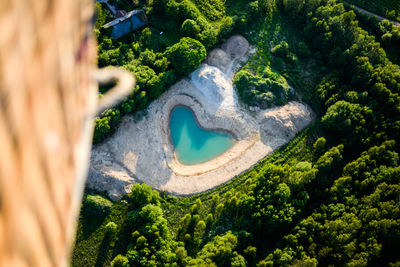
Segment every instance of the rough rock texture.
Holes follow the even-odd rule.
[[[216,67],[207,65],[204,64],[191,74],[191,84],[200,92],[207,102],[207,104],[212,105],[217,109],[220,108],[225,108],[230,110],[234,108],[235,102],[234,91],[232,87],[232,82],[221,70]]]
[[[224,50],[220,49],[217,48],[210,52],[210,53],[207,58],[206,63],[211,66],[214,66],[218,68],[223,72],[227,72],[227,68],[231,62],[231,58],[230,57]]]
[[[102,191],[106,191],[113,200],[117,200],[124,194],[130,191],[132,184],[136,182],[144,182],[159,190],[163,190],[172,195],[189,195],[205,191],[227,182],[234,177],[251,167],[278,147],[286,143],[311,122],[313,117],[312,112],[309,107],[302,103],[292,102],[284,106],[265,110],[248,111],[241,106],[232,85],[232,72],[238,69],[240,65],[246,58],[246,53],[249,48],[247,41],[243,37],[234,36],[222,47],[231,55],[226,57],[219,51],[210,54],[218,55],[207,62],[215,66],[204,64],[191,74],[190,79],[184,79],[173,86],[158,99],[149,106],[147,116],[136,122],[129,115],[123,118],[121,125],[115,134],[103,143],[93,148],[87,186]],[[235,145],[230,149],[220,156],[205,163],[190,166],[182,165],[176,158],[169,134],[169,117],[172,110],[177,105],[184,105],[192,109],[200,125],[205,128],[229,131],[236,139]],[[217,59],[222,54],[221,60]]]
[[[222,50],[224,50],[232,59],[237,58],[243,57],[249,50],[249,44],[248,42],[243,36],[239,35],[235,35],[230,37],[227,41],[227,42],[222,45]]]

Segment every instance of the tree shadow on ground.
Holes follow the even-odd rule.
[[[83,238],[86,239],[90,237],[92,233],[98,229],[103,222],[107,216],[108,215],[97,215],[87,214],[84,212],[83,211],[81,215],[82,225],[82,230]]]
[[[112,241],[109,235],[105,234],[101,244],[98,250],[98,253],[95,265],[93,266],[100,267],[104,266],[104,262],[105,262],[109,253],[108,252],[111,246],[111,241]]]
[[[131,241],[132,231],[131,227],[128,226],[126,222],[124,222],[121,227],[116,237],[115,245],[113,249],[112,258],[112,259],[116,257],[119,254],[126,254],[127,250],[128,247]]]

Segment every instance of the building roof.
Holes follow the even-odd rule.
[[[127,15],[127,12],[124,10],[117,10],[116,17],[117,18],[123,17]]]
[[[102,26],[105,28],[113,27],[111,37],[117,39],[135,30],[143,27],[147,25],[148,22],[144,10],[133,10],[125,15],[125,16],[118,18]]]

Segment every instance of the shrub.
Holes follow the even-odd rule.
[[[95,120],[95,125],[93,141],[94,143],[98,143],[104,139],[105,137],[109,135],[111,131],[110,120],[111,119],[110,117],[106,117],[102,118],[96,117]]]
[[[104,50],[98,53],[98,63],[99,67],[102,67],[110,65],[118,65],[119,61],[119,50],[117,49],[113,49],[109,50]]]
[[[121,109],[124,114],[126,114],[130,113],[133,109],[133,105],[129,104],[131,103],[126,102],[121,105]]]
[[[146,246],[147,240],[144,236],[139,236],[136,241],[136,245],[137,247],[142,248]]]
[[[146,49],[144,52],[140,53],[139,59],[140,63],[149,67],[159,72],[164,72],[167,68],[169,63],[167,59],[167,58],[164,57],[162,53],[154,53],[153,50]]]
[[[201,14],[195,5],[189,0],[183,0],[179,3],[178,8],[178,16],[182,18],[186,18],[195,20],[197,18],[201,16]]]
[[[106,199],[99,195],[90,195],[88,194],[84,196],[83,203],[83,208],[85,213],[90,215],[99,216],[103,216],[109,213],[110,209],[112,205],[112,202]]]
[[[156,55],[153,51],[146,48],[146,50],[141,53],[140,54],[139,59],[140,63],[151,67],[152,63],[156,60]]]
[[[213,47],[217,42],[218,38],[218,31],[213,27],[209,25],[207,25],[203,31],[199,34],[199,37],[201,41],[207,49]]]
[[[206,227],[206,223],[202,220],[199,220],[196,225],[195,228],[195,234],[197,238],[201,238],[204,235]]]
[[[116,223],[112,222],[110,222],[106,224],[105,229],[104,239],[108,241],[111,246],[113,246],[114,245],[116,240],[118,227]]]
[[[228,35],[232,31],[233,27],[233,21],[231,17],[227,16],[220,21],[219,28],[219,37],[224,37]]]
[[[189,234],[185,234],[184,239],[185,241],[189,241],[191,239],[191,235]]]
[[[303,162],[299,162],[294,166],[294,170],[298,171],[302,171],[303,172],[308,171],[312,169],[312,163],[304,161]]]
[[[216,217],[219,217],[221,215],[224,208],[224,204],[222,203],[221,203],[217,205],[216,208]]]
[[[357,139],[365,137],[367,133],[366,124],[369,119],[372,115],[372,110],[368,107],[357,104],[353,104],[342,100],[340,100],[328,108],[327,113],[322,117],[322,122],[325,127],[337,133],[342,136],[346,136],[347,140]]]
[[[321,137],[316,140],[316,141],[313,145],[313,150],[314,148],[313,153],[315,155],[321,155],[324,149],[325,149],[326,139],[323,137]]]
[[[206,50],[203,45],[203,44],[198,41],[188,37],[183,37],[179,42],[168,48],[165,53],[167,57],[171,63],[178,73],[182,75],[194,71],[206,57]]]
[[[234,254],[234,255],[231,260],[231,267],[245,267],[247,266],[246,261],[244,257],[238,254],[237,253],[237,252],[232,253]]]
[[[105,234],[112,239],[116,234],[118,227],[114,222],[109,222],[105,227]]]
[[[208,214],[205,220],[206,221],[206,225],[209,226],[213,223],[213,215],[212,214]]]
[[[146,204],[139,213],[140,217],[142,223],[153,223],[158,222],[159,219],[163,216],[163,212],[161,208],[160,207],[153,204]]]
[[[168,70],[168,71],[161,73],[159,76],[163,83],[165,88],[167,88],[173,84],[175,82],[176,78],[175,71],[173,70]]]
[[[141,90],[145,90],[148,89],[148,84],[151,79],[155,76],[157,76],[154,70],[150,67],[141,65],[137,66],[133,64],[128,64],[123,66],[123,68],[135,75],[136,80],[137,84]]]
[[[247,7],[246,7],[249,14],[250,20],[253,20],[261,15],[262,12],[259,5],[259,1],[252,1],[247,4]]]
[[[108,109],[101,114],[100,117],[96,117],[95,122],[95,128],[93,142],[96,143],[100,142],[102,140],[106,137],[111,133],[112,133],[115,128],[115,127],[119,122],[121,117],[119,109]]]
[[[135,230],[132,234],[132,239],[135,240],[140,236],[140,235],[139,231]]]
[[[289,52],[289,46],[287,42],[283,41],[277,45],[274,47],[273,47],[271,52],[275,55],[283,58],[287,56]]]
[[[215,236],[212,242],[207,243],[203,248],[198,254],[198,258],[205,260],[209,259],[216,263],[218,267],[219,266],[229,266],[231,259],[233,255],[233,251],[237,244],[237,237],[229,231],[223,236]]]
[[[191,213],[193,214],[197,214],[200,208],[197,204],[193,204],[191,207]]]
[[[239,95],[239,96],[244,103],[251,106],[258,106],[262,108],[270,107],[273,105],[284,105],[293,96],[292,91],[285,78],[267,68],[261,75],[255,75],[246,70],[242,70],[237,73],[234,79],[234,83]]]
[[[107,15],[106,14],[105,10],[102,8],[101,3],[97,2],[95,4],[95,11],[97,15],[97,21],[96,19],[95,29],[99,29],[100,28],[105,24]]]
[[[176,256],[181,260],[181,261],[187,257],[187,252],[185,248],[183,247],[177,247],[175,251]]]
[[[196,35],[200,32],[201,28],[200,27],[197,23],[196,21],[190,19],[186,19],[183,23],[181,27],[181,33],[185,36],[192,37],[196,37]]]
[[[106,109],[101,115],[101,117],[109,117],[110,119],[110,123],[111,127],[115,127],[119,122],[121,118],[120,112],[119,109]]]
[[[223,18],[225,14],[225,11],[224,2],[220,0],[194,0],[197,6],[204,15],[209,19],[213,21],[217,21]]]
[[[140,92],[134,95],[134,103],[135,103],[137,108],[139,109],[143,109],[147,104],[148,103],[146,91],[140,91]]]
[[[255,260],[257,255],[257,248],[253,246],[248,246],[243,252],[246,257],[247,261],[248,259],[249,264],[251,264],[256,261]]]
[[[129,261],[125,256],[121,255],[117,255],[113,260],[110,265],[112,267],[129,267]]]
[[[147,85],[147,89],[148,95],[150,100],[153,100],[159,97],[162,93],[164,89],[164,85],[162,80],[161,80],[159,76],[154,76],[148,81]]]
[[[159,194],[156,190],[152,190],[151,186],[144,184],[135,184],[132,186],[132,190],[131,192],[128,196],[129,202],[129,208],[132,210],[140,209],[142,207],[148,204],[154,204],[158,205],[160,200],[160,198]]]
[[[212,205],[215,206],[217,205],[220,200],[219,194],[215,194],[212,198]]]

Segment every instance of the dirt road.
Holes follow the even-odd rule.
[[[388,20],[389,21],[395,25],[395,26],[400,27],[400,22],[399,22],[392,20],[388,19],[377,14],[364,9],[354,5],[347,2],[344,2],[349,5],[354,9],[359,12],[369,16],[372,16],[378,19],[378,21]]]

